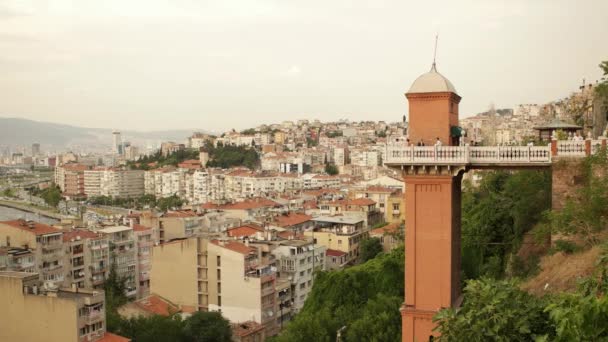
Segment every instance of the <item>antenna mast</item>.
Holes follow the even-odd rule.
[[[438,34],[436,34],[435,44],[433,60],[433,69],[435,69],[436,65],[436,56],[437,48],[438,38]]]

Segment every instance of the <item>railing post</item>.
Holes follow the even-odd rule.
[[[413,145],[411,145],[411,148],[410,159],[413,163],[414,160],[415,146]]]
[[[551,155],[553,156],[557,156],[558,154],[558,152],[557,139],[552,138],[551,141],[550,145]]]
[[[499,144],[497,147],[497,161],[501,161],[501,147]]]
[[[437,159],[438,155],[438,149],[437,145],[434,145],[434,161],[437,161],[438,157]]]
[[[548,157],[550,163],[552,160],[552,155],[553,157],[552,150],[552,145],[551,143],[547,145],[548,149]]]
[[[469,145],[465,145],[465,163],[469,163],[470,161],[470,154],[469,149],[470,149]]]
[[[528,162],[531,162],[531,146],[528,145],[527,147],[528,151],[527,150],[527,155],[528,159],[527,157]]]
[[[586,156],[590,156],[591,154],[591,139],[589,138],[588,137],[585,141],[585,154]]]

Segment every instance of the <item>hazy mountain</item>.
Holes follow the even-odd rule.
[[[98,147],[110,146],[112,139],[112,129],[100,128],[88,128],[16,118],[0,118],[0,145],[9,146],[28,146],[35,142],[39,143],[44,146],[51,147],[87,146]],[[199,129],[186,129],[188,130],[144,131],[121,131],[123,141],[129,141],[134,144],[141,145],[153,144],[162,141],[170,141],[183,142],[195,131],[204,131]]]

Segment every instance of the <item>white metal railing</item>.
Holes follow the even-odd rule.
[[[537,163],[546,164],[551,162],[551,147],[549,146],[435,146],[427,147],[396,145],[388,145],[386,148],[385,163],[390,164],[411,164],[415,163],[426,164],[465,164],[474,163],[478,164],[489,163]]]
[[[557,154],[560,156],[585,156],[586,154],[585,144],[586,144],[584,140],[577,141],[565,140],[561,141],[557,141]]]

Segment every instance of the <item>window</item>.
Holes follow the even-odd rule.
[[[305,289],[306,285],[305,283],[301,283],[300,285],[300,289]]]
[[[218,295],[217,299],[218,305],[219,306],[223,305],[221,303],[221,296]]]
[[[217,280],[220,281],[221,279],[221,271],[219,268],[217,271]]]
[[[219,256],[217,256],[217,267],[220,267],[221,265],[221,257]]]
[[[393,210],[399,210],[400,208],[399,209],[399,205],[398,203],[394,203],[393,206]]]
[[[338,239],[338,245],[341,245],[342,244],[342,240],[340,239]]]
[[[305,272],[303,271],[301,271],[300,274],[301,277],[304,276]]]

